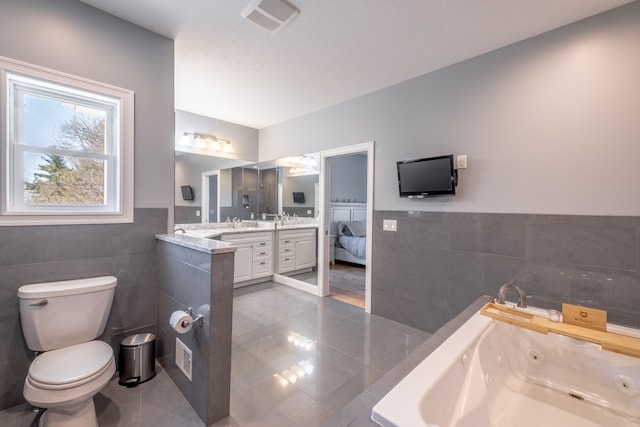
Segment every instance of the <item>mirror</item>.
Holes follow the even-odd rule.
[[[282,212],[292,216],[312,218],[317,218],[319,213],[319,172],[317,158],[317,154],[307,154],[307,155],[291,157],[278,160],[279,169],[278,178],[282,196],[279,202]]]
[[[174,210],[175,224],[189,224],[223,222],[228,219],[278,221],[274,226],[278,230],[292,229],[296,225],[306,229],[314,229],[312,238],[308,236],[304,239],[296,236],[296,249],[301,255],[295,259],[298,264],[303,257],[310,260],[294,268],[282,267],[280,259],[274,260],[274,271],[291,279],[317,285],[318,276],[317,261],[317,224],[314,220],[319,215],[319,181],[318,154],[299,155],[262,163],[175,151],[175,201]],[[283,214],[286,219],[282,221]]]
[[[318,218],[319,194],[318,190],[319,180],[319,173],[317,163],[318,154],[308,154],[299,156],[289,157],[259,164],[259,201],[260,219],[269,219],[274,218],[276,214],[304,218]]]
[[[257,177],[258,171],[255,163],[244,160],[233,159],[175,151],[175,183],[174,224],[191,224],[205,222],[215,222],[224,221],[228,215],[231,218],[250,219],[251,211],[255,216],[258,211]],[[189,188],[192,195],[191,201],[184,195],[189,193]]]

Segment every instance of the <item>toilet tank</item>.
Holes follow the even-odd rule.
[[[117,278],[112,275],[74,280],[33,284],[21,286],[18,290],[21,323],[24,337],[30,349],[36,351],[46,351],[90,341],[101,335],[105,328],[111,308],[114,297]]]

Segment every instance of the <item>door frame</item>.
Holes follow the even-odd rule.
[[[319,180],[320,206],[318,242],[318,295],[323,297],[329,295],[329,234],[330,226],[329,222],[330,196],[330,181],[329,158],[350,154],[367,153],[367,196],[366,219],[366,257],[365,280],[365,312],[371,313],[372,258],[373,215],[374,195],[374,141],[337,148],[321,151],[320,156],[321,179]]]
[[[214,170],[210,171],[202,172],[202,193],[201,197],[202,201],[201,206],[201,223],[209,223],[209,177],[215,175],[217,176],[217,202],[216,200],[217,209],[216,216],[220,222],[220,170]]]

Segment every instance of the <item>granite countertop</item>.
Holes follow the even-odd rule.
[[[257,226],[224,227],[201,225],[196,226],[184,225],[176,225],[177,228],[181,228],[185,231],[184,235],[209,239],[215,239],[220,237],[225,234],[237,234],[259,232],[264,232],[275,231],[283,229],[288,229],[319,228],[317,223],[302,222],[296,223],[292,221],[290,223],[280,224],[273,222],[256,222]],[[177,235],[181,235],[178,231]]]
[[[314,223],[304,223],[300,223],[280,224],[272,223],[272,227],[263,225],[257,226],[223,227],[191,226],[186,226],[177,225],[176,227],[184,229],[185,233],[180,232],[169,234],[157,234],[156,239],[171,243],[203,252],[214,254],[236,251],[236,246],[223,242],[219,238],[225,234],[236,234],[262,232],[270,232],[284,229],[288,230],[293,229],[318,228],[318,224]]]
[[[159,240],[210,254],[219,254],[233,252],[237,249],[235,245],[218,240],[193,236],[185,234],[158,234],[154,237]]]

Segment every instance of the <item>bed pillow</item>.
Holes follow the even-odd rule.
[[[357,237],[365,237],[366,235],[366,225],[365,221],[352,221],[345,224],[345,228],[349,230],[352,236]]]
[[[343,222],[338,222],[337,225],[337,234],[340,236],[344,235],[348,236],[352,236],[351,231],[347,228],[345,223]]]

